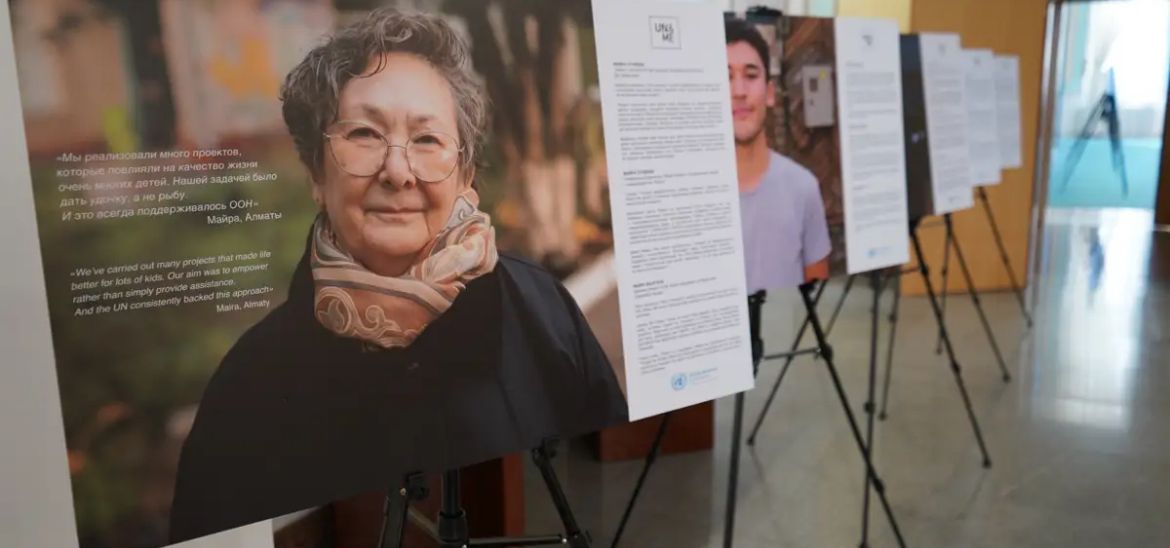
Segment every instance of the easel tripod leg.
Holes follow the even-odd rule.
[[[587,532],[583,531],[577,522],[567,498],[552,466],[551,460],[556,454],[556,442],[552,440],[547,440],[538,447],[532,450],[532,457],[540,472],[565,530],[565,545],[574,548],[590,548],[591,540]]]
[[[1088,143],[1094,132],[1094,128],[1105,115],[1108,107],[1108,94],[1102,96],[1087,119],[1083,128],[1066,158],[1060,189],[1062,193],[1067,187],[1078,163],[1081,158]]]
[[[981,301],[972,276],[961,250],[957,237],[952,237],[951,242],[954,248],[956,257],[978,316],[986,333],[989,343],[1002,375],[1003,382],[1009,382],[1011,378],[993,332],[992,328],[981,305]],[[953,234],[952,221],[950,214],[946,214],[944,220],[949,232]]]
[[[611,543],[611,548],[617,547],[628,523],[634,507],[651,469],[657,459],[672,413],[666,413],[662,418],[654,440],[646,457],[643,466],[632,493],[621,518]]]
[[[860,546],[864,548],[868,545],[870,506],[870,484],[873,479],[872,469],[869,465],[873,460],[875,404],[877,361],[879,331],[880,301],[884,285],[881,273],[876,271],[870,274],[873,295],[871,313],[871,330],[867,398],[864,403],[863,408],[867,416],[867,427],[865,443],[865,449],[867,465],[865,471],[866,479],[864,487],[862,522],[862,537]]]
[[[728,484],[728,492],[725,511],[724,534],[723,548],[732,548],[734,543],[734,533],[736,513],[736,506],[742,431],[744,404],[744,392],[735,394],[735,406],[733,422],[732,440]]]
[[[919,272],[923,280],[925,290],[933,312],[942,332],[944,348],[950,362],[950,366],[970,423],[983,458],[983,465],[986,469],[991,467],[991,461],[962,376],[961,368],[956,358],[934,290],[929,275],[916,225],[911,227],[911,237],[919,265]]]
[[[886,359],[886,363],[881,410],[879,414],[879,419],[884,421],[887,417],[887,413],[892,375],[892,361],[894,354],[898,313],[901,296],[901,285],[900,274],[900,270],[893,280],[894,288],[894,294],[891,312],[888,319],[890,325],[889,329]]]
[[[950,252],[953,236],[950,223],[945,223],[945,229],[944,246],[943,263],[941,271],[941,292],[939,296],[941,305],[941,309],[944,320],[946,316],[948,289],[949,285],[948,283],[950,264]],[[935,355],[942,354],[942,335],[941,327],[937,337]]]
[[[1022,314],[1028,327],[1032,327],[1033,322],[1024,298],[1022,287],[1017,280],[1015,273],[1011,265],[1009,257],[989,201],[985,188],[979,186],[978,193],[981,200],[1003,264],[1008,275],[1011,287],[1021,309]]]
[[[457,468],[443,472],[440,506],[432,537],[440,548],[500,548],[518,546],[567,546],[571,548],[590,548],[591,541],[588,533],[580,528],[551,463],[556,453],[556,439],[547,439],[532,451],[532,457],[542,476],[564,528],[564,534],[510,537],[470,538],[466,513],[461,505],[461,474]],[[405,528],[410,503],[426,499],[428,490],[425,478],[422,474],[412,474],[406,477],[402,488],[387,495],[384,509],[383,521],[378,543],[378,548],[401,548],[404,540]]]
[[[754,446],[758,434],[782,383],[795,357],[792,353],[796,352],[809,325],[809,320],[806,316],[799,329],[789,350],[790,355],[785,358],[785,362],[769,393],[764,405],[761,410],[747,439],[747,445]],[[828,284],[827,280],[821,282],[814,298],[818,304]]]
[[[733,544],[736,512],[737,494],[742,435],[745,394],[741,392],[735,395],[728,486],[728,493],[725,510],[724,533],[724,548],[731,548]],[[762,306],[766,299],[766,291],[758,291],[748,296],[749,326],[751,345],[751,356],[754,376],[758,373],[758,369],[764,355],[764,342],[761,334]]]
[[[847,277],[845,285],[830,317],[830,319],[825,330],[826,336],[831,333],[838,317],[841,311],[854,282],[856,275],[851,275]],[[827,285],[827,280],[822,283]]]
[[[388,493],[384,501],[382,526],[377,547],[382,548],[401,548],[404,541],[407,518],[410,504],[426,498],[427,492],[425,477],[421,474],[411,474],[406,477],[403,484],[398,490]]]
[[[441,488],[442,492],[441,503],[437,524],[437,530],[440,548],[459,548],[467,545],[470,538],[466,512],[461,505],[461,473],[457,470],[451,470],[443,473]]]
[[[816,314],[815,303],[812,298],[812,284],[805,284],[800,287],[801,293],[817,343],[822,351],[822,356],[830,375],[856,444],[863,457],[872,487],[878,494],[879,500],[900,546],[905,548],[905,542],[895,517],[886,497],[884,485],[874,468],[853,411],[834,363],[832,350],[828,343],[826,334],[822,327]]]
[[[1128,196],[1128,180],[1124,154],[1124,149],[1121,139],[1121,132],[1116,97],[1112,94],[1107,94],[1103,99],[1104,107],[1102,116],[1107,123],[1112,152],[1113,169],[1118,172],[1120,176],[1123,196]]]

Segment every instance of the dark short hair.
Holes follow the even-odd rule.
[[[376,66],[372,72],[365,73],[371,60],[383,54],[394,52],[413,53],[425,59],[448,81],[456,106],[458,139],[462,148],[458,158],[463,169],[474,168],[488,120],[486,95],[480,82],[472,73],[469,51],[463,40],[449,24],[437,16],[406,12],[386,7],[374,10],[358,20],[339,29],[323,44],[313,49],[287,76],[280,91],[283,118],[303,162],[315,176],[320,175],[323,166],[325,142],[324,133],[329,125],[336,121],[341,90],[352,78],[367,77],[381,71],[385,65]]]
[[[769,56],[769,48],[767,42],[757,28],[752,24],[743,19],[737,18],[727,18],[725,24],[726,45],[742,42],[746,43],[756,51],[760,58],[767,79],[771,79]]]

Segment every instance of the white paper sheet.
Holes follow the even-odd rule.
[[[942,214],[972,207],[973,201],[968,144],[967,113],[962,51],[958,34],[922,33],[920,39],[927,121],[927,131],[935,214]]]
[[[1004,169],[1018,168],[1022,166],[1019,67],[1019,57],[1014,55],[996,55],[995,60],[995,67],[997,110],[998,114],[997,118],[1001,163]]]
[[[977,185],[997,185],[1001,179],[1001,166],[997,120],[996,78],[994,54],[989,49],[963,50],[965,70],[966,92],[968,119],[968,146],[971,165],[972,184]]]
[[[863,272],[905,263],[909,260],[907,193],[903,130],[901,64],[898,27],[896,21],[880,19],[840,18],[835,21],[841,153],[842,185],[845,218],[847,266],[848,273]]]
[[[718,2],[592,0],[615,241],[615,250],[630,419],[635,420],[752,388],[753,384],[743,257],[722,14]]]

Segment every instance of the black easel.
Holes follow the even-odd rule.
[[[471,547],[502,548],[516,546],[568,546],[572,548],[589,548],[591,541],[589,534],[580,528],[550,461],[556,454],[556,440],[546,440],[531,452],[534,461],[540,471],[565,530],[563,534],[517,537],[496,537],[475,539],[469,537],[466,513],[461,505],[460,474],[457,469],[444,472],[442,482],[441,506],[436,525],[435,539],[441,548],[467,548]],[[424,477],[419,473],[406,476],[402,489],[387,495],[384,507],[383,525],[377,548],[401,548],[404,539],[406,520],[410,503],[424,499],[427,495]]]
[[[1062,178],[1061,190],[1066,189],[1078,163],[1094,134],[1099,123],[1106,123],[1111,146],[1113,167],[1120,177],[1123,195],[1128,195],[1128,182],[1123,149],[1120,136],[1121,132],[1116,97],[1114,74],[1110,71],[1106,90],[1103,94],[1086,120],[1082,130],[1074,143],[1065,162],[1065,171]]]
[[[899,545],[904,548],[905,542],[885,494],[885,487],[872,464],[872,445],[873,441],[876,381],[877,325],[881,292],[885,282],[881,280],[881,272],[870,273],[874,278],[874,309],[868,396],[863,407],[868,416],[866,437],[863,438],[833,361],[832,349],[827,342],[827,332],[821,328],[816,312],[816,305],[828,283],[823,281],[812,296],[816,281],[799,286],[806,309],[806,318],[789,352],[765,356],[761,328],[762,306],[766,299],[766,292],[760,291],[749,296],[749,322],[752,345],[753,372],[757,373],[761,360],[786,358],[785,368],[781,372],[781,377],[796,356],[814,353],[824,358],[851,429],[865,463],[866,485],[864,507],[862,546],[867,546],[870,488],[876,492]],[[723,544],[724,548],[733,548],[737,497],[744,403],[744,392],[735,395],[735,402]],[[611,548],[617,547],[650,469],[656,461],[670,417],[668,413],[663,419],[618,526]],[[803,350],[797,349],[801,339],[808,326],[812,326],[817,340],[817,347]],[[834,309],[834,318],[843,305],[840,300]],[[779,385],[778,381],[769,397],[770,403]],[[887,360],[892,359],[892,350],[887,356]],[[754,443],[754,433],[749,443]],[[847,288],[854,278],[850,277]],[[887,363],[887,384],[889,367]]]
[[[822,282],[815,295],[810,295],[818,283],[813,281],[800,286],[800,295],[805,304],[806,315],[804,324],[800,326],[800,333],[792,344],[792,350],[783,354],[764,356],[764,342],[760,327],[766,293],[758,292],[749,296],[748,303],[751,331],[752,362],[757,372],[762,359],[786,357],[785,370],[795,356],[807,354],[817,354],[824,358],[853,434],[866,466],[866,479],[878,493],[883,509],[900,547],[906,547],[906,542],[902,538],[902,533],[886,498],[886,487],[876,473],[852,410],[833,361],[833,349],[828,347],[826,335],[820,327],[820,321],[817,315],[817,303],[829,282]],[[739,455],[741,448],[744,394],[739,392],[736,398],[735,418],[731,428],[731,462],[729,467],[727,513],[724,517],[723,534],[723,548],[731,548],[735,542],[736,495],[739,483]],[[797,350],[801,337],[809,326],[817,337],[817,347],[805,350]],[[776,395],[774,388],[770,398]]]
[[[943,215],[947,241],[946,245],[947,249],[953,248],[971,299],[986,335],[1004,382],[1010,382],[1011,378],[989,321],[982,306],[980,297],[960,246],[957,235],[954,230],[951,213],[947,213]],[[946,278],[943,277],[943,293],[944,307],[942,311],[945,319]],[[940,339],[942,326],[945,322],[940,321]]]
[[[863,409],[867,416],[867,426],[865,442],[865,448],[867,463],[872,461],[874,443],[875,395],[879,339],[880,300],[886,281],[881,271],[874,271],[869,274],[873,294],[871,312],[870,350],[867,393],[866,400],[863,405]],[[871,467],[867,466],[864,490],[862,520],[862,538],[860,546],[864,547],[868,545],[870,506],[870,488],[873,472]]]
[[[945,300],[939,299],[927,277],[928,268],[921,250],[918,229],[922,224],[921,219],[911,221],[911,234],[919,264],[917,268],[895,272],[895,277],[916,272],[922,275],[939,327],[939,348],[947,352],[972,428],[975,433],[985,466],[990,468],[990,460],[978,422],[973,412],[967,391],[950,341],[945,322]],[[958,243],[953,237],[953,226],[949,213],[943,218],[948,237],[947,251],[953,246],[977,310],[1006,383],[1011,380],[1007,371],[983,309]],[[883,394],[879,419],[884,421],[888,416],[888,407],[897,320],[901,297],[901,284],[895,281],[894,299],[888,321],[890,325],[886,357],[885,376],[883,383]],[[754,445],[756,437],[791,362],[790,358],[776,381],[748,439],[748,445]],[[854,276],[850,275],[835,307],[826,332],[827,336],[851,288]],[[807,317],[793,344],[794,349],[801,339],[809,321]],[[876,346],[871,344],[871,361],[876,357]],[[824,290],[823,284],[814,298],[819,299]]]
[[[950,268],[950,258],[951,244],[953,236],[950,223],[944,223],[944,244],[943,263],[940,271],[941,277],[941,283],[939,299],[942,317],[945,322],[949,289],[948,281]],[[943,337],[942,323],[940,323],[936,341],[935,355],[941,355],[943,351],[942,339]]]
[[[874,428],[875,400],[880,308],[880,299],[887,281],[880,270],[869,273],[873,290],[870,356],[867,399],[863,406],[867,419],[866,435],[864,446],[867,459],[865,488],[863,503],[862,534],[861,546],[866,546],[868,541],[871,480],[869,464],[872,460],[872,451],[874,436]],[[747,443],[753,445],[764,420],[788,369],[795,356],[791,351],[787,356],[787,360],[772,388],[768,398],[756,421]],[[825,337],[827,338],[858,275],[850,275],[835,306],[825,331]],[[811,316],[807,315],[791,345],[794,352],[811,322]],[[886,392],[888,393],[889,362],[892,358],[893,332],[893,317],[891,317],[891,349],[887,354],[887,385]],[[812,299],[815,308],[827,286],[826,282],[821,284]]]
[[[857,275],[856,274],[848,276],[844,287],[836,305],[835,306],[825,330],[826,336],[831,334],[845,302],[851,290]]]
[[[962,371],[957,359],[949,336],[938,300],[929,275],[929,270],[922,247],[918,231],[922,219],[911,219],[910,224],[910,234],[918,265],[918,271],[923,281],[926,293],[940,330],[944,349],[947,355],[953,375],[983,459],[983,465],[986,469],[991,467],[991,460],[985,444],[979,424],[974,412],[962,375]],[[891,372],[887,366],[887,384]],[[949,215],[943,218],[950,225]]]
[[[663,416],[654,439],[644,461],[643,466],[611,542],[611,548],[616,548],[618,545],[634,509],[650,470],[656,462],[673,412],[668,412]]]
[[[864,447],[868,458],[867,462],[871,462],[874,439],[874,424],[875,404],[880,308],[880,299],[888,280],[881,270],[868,273],[874,295],[871,314],[870,368],[869,369],[867,399],[862,407],[867,415],[866,435]],[[866,477],[864,489],[861,546],[867,546],[869,526],[871,483],[870,470],[868,464],[865,471]],[[748,440],[749,446],[753,444],[771,403],[783,379],[783,375],[793,360],[790,356],[776,382]],[[828,336],[858,275],[850,275],[835,306],[824,336]],[[810,318],[806,316],[793,344],[793,349],[797,346],[810,322]],[[814,297],[814,305],[820,300],[827,283],[822,283]],[[887,353],[887,371],[892,357],[892,350]],[[892,334],[889,343],[892,349],[893,339]],[[893,329],[893,319],[891,319],[891,334]]]
[[[1000,232],[985,188],[981,186],[977,188],[977,195],[982,203],[1003,264],[1008,275],[1012,290],[1016,297],[1027,326],[1032,328],[1033,322],[1024,298],[1022,288],[1017,280],[1014,270],[1011,265],[1007,250]]]
[[[723,548],[732,548],[734,543],[739,466],[741,458],[741,440],[745,394],[741,392],[735,395],[731,448],[724,526]],[[753,376],[757,373],[764,351],[764,344],[761,333],[762,306],[766,299],[766,291],[758,291],[748,296],[750,337],[752,354]]]
[[[820,352],[815,348],[798,350],[795,345],[799,343],[799,336],[791,352],[762,356],[764,346],[760,331],[761,308],[766,299],[766,292],[759,291],[748,296],[749,316],[749,324],[752,348],[753,376],[757,375],[761,360],[789,358],[782,373],[796,356]],[[656,462],[661,450],[661,446],[673,412],[664,415],[648,453],[643,462],[643,466],[616,530],[610,548],[617,548],[641,493],[650,470]],[[735,395],[736,410],[733,425],[733,442],[731,448],[731,464],[726,513],[725,546],[731,547],[736,511],[735,507],[739,464],[741,450],[739,441],[742,435],[742,422],[744,393]],[[808,322],[807,317],[801,329],[802,333],[807,328]],[[824,284],[818,293],[823,292]]]
[[[794,339],[790,351],[785,353],[764,356],[763,361],[775,359],[787,358],[769,393],[764,405],[759,413],[747,440],[747,445],[754,446],[758,434],[782,383],[795,357],[806,354],[819,355],[819,349],[813,348],[801,351],[796,350],[803,338],[809,324],[807,315]],[[847,276],[846,282],[831,315],[826,328],[826,336],[830,335],[853,285],[857,274]],[[819,287],[813,300],[818,304],[828,284],[827,279]]]
[[[379,548],[401,548],[404,542],[409,506],[411,502],[425,499],[429,494],[424,475],[416,472],[405,477],[403,487],[397,492],[387,493],[383,508],[383,522],[377,546]]]
[[[759,431],[767,414],[790,367],[797,356],[808,353],[818,353],[819,349],[814,348],[809,351],[798,351],[799,346],[809,326],[809,319],[806,315],[799,329],[788,352],[780,354],[767,355],[763,356],[762,361],[784,358],[785,361],[777,378],[774,383],[747,439],[747,445],[754,446]],[[818,303],[828,285],[828,281],[823,281],[818,288],[814,300]],[[840,302],[835,312],[840,310]],[[849,282],[847,282],[846,291],[848,290]]]
[[[833,351],[828,342],[826,332],[822,327],[816,311],[816,304],[813,294],[815,283],[806,283],[800,286],[800,291],[821,356],[829,373],[856,443],[865,463],[867,483],[876,492],[899,545],[905,548],[905,542],[886,496],[884,483],[878,475],[872,463],[870,444],[863,438],[848,398],[835,365]],[[870,393],[870,402],[867,402],[866,408],[870,415],[869,429],[872,437],[872,397],[876,364],[871,356]],[[873,273],[874,279],[878,279],[881,273]],[[879,288],[875,283],[875,297]],[[876,342],[876,328],[872,339]],[[868,524],[863,534],[868,535]]]
[[[865,464],[867,484],[876,492],[899,545],[904,548],[905,542],[895,517],[886,497],[884,484],[874,468],[867,442],[863,438],[848,398],[836,368],[832,349],[827,340],[827,335],[820,322],[815,305],[823,291],[824,283],[818,289],[816,281],[800,285],[800,292],[806,311],[805,326],[811,326],[817,342],[817,352],[824,360],[854,438]],[[729,477],[727,509],[724,533],[724,548],[733,547],[736,496],[743,408],[743,394],[737,394],[733,427],[731,464]],[[763,354],[763,341],[759,331],[765,292],[760,292],[749,298],[753,347],[753,360],[757,365]],[[799,343],[799,337],[793,347]]]
[[[886,362],[881,411],[877,414],[879,420],[886,420],[892,366],[896,337],[896,331],[901,295],[900,277],[906,274],[916,273],[918,269],[901,269],[901,267],[892,267],[885,271],[886,275],[885,283],[893,282],[894,290],[894,295],[890,313],[887,317],[889,326],[885,362]],[[852,284],[847,282],[833,313],[839,312]],[[871,340],[871,361],[878,346],[875,342]],[[757,430],[764,417],[767,409],[766,406],[757,423]],[[831,318],[826,334],[830,334],[833,323],[833,318]],[[875,314],[880,314],[876,305],[873,310]],[[780,382],[773,389],[773,397]],[[749,445],[754,441],[749,437]],[[850,276],[849,281],[853,281],[853,276]],[[880,297],[875,298],[880,304]],[[824,291],[823,285],[820,291]]]
[[[799,330],[794,340],[791,351],[787,353],[765,356],[763,360],[768,360],[781,357],[788,357],[773,385],[765,404],[758,415],[747,441],[747,445],[754,446],[758,434],[790,366],[794,358],[803,354],[819,354],[819,350],[814,348],[808,351],[795,351],[801,341],[808,326],[808,318],[806,317]],[[856,278],[859,274],[848,275],[845,284],[833,310],[826,328],[826,336],[830,335]],[[885,390],[888,394],[888,372],[890,368],[889,361],[892,360],[893,330],[894,316],[890,320],[891,324],[890,347],[887,353],[887,378]],[[827,284],[826,280],[818,289],[814,299],[818,304]],[[900,287],[897,294],[900,295]]]
[[[894,349],[896,338],[896,332],[901,295],[901,276],[916,271],[899,269],[893,277],[894,295],[890,313],[887,319],[889,324],[886,360],[886,365],[881,410],[878,416],[879,420],[886,420],[887,415]]]

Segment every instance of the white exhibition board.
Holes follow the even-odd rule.
[[[966,85],[966,97],[968,117],[968,146],[970,159],[972,183],[976,185],[993,185],[1001,182],[1001,165],[997,122],[998,114],[997,110],[995,62],[993,51],[985,49],[965,49],[962,53],[964,57]]]
[[[5,441],[0,463],[0,546],[69,548],[78,545],[60,403],[50,329],[47,299],[36,223],[29,164],[17,80],[9,3],[0,4],[0,116],[8,129],[0,137],[0,161],[9,168],[0,203],[0,241],[7,253],[5,273],[0,279],[0,321],[6,328],[0,332],[0,355],[6,356],[0,374],[0,435]],[[183,548],[263,548],[273,546],[272,523],[267,521],[182,544]]]
[[[846,263],[849,274],[903,264],[909,261],[908,213],[903,121],[900,39],[897,23],[893,20],[844,17],[835,20],[835,41],[837,66],[841,164],[846,238]]]
[[[750,389],[753,385],[739,204],[721,4],[714,2],[592,0],[614,229],[620,311],[630,420],[635,420]],[[643,112],[652,107],[711,113],[700,121],[691,116],[666,117],[651,127],[631,127],[629,113]]]
[[[16,72],[9,3],[0,4],[0,114],[8,131],[3,132],[0,159],[9,169],[0,204],[0,242],[7,251],[8,262],[0,287],[0,320],[7,328],[0,332],[0,355],[7,357],[0,371],[0,437],[7,440],[0,465],[0,546],[48,546],[65,548],[78,545],[49,321],[48,308],[33,201],[31,179]],[[267,521],[182,544],[183,548],[263,548],[273,546],[272,523]]]
[[[631,419],[637,419],[749,389],[753,386],[744,271],[721,10],[717,2],[646,2],[631,6],[619,0],[594,0],[616,244],[620,303]],[[0,336],[0,351],[11,359],[0,371],[0,435],[13,441],[0,464],[0,546],[77,546],[77,538],[63,429],[30,174],[12,44],[12,28],[6,3],[0,12],[0,73],[4,78],[1,107],[11,129],[4,136],[10,176],[0,218],[10,264],[0,288],[6,325],[14,326]],[[713,113],[704,127],[691,118],[682,122],[686,129],[665,125],[646,130],[623,130],[622,108],[661,104],[665,100],[683,110]],[[193,548],[271,547],[272,523],[266,521],[183,544]],[[674,230],[659,230],[663,221]]]
[[[1004,169],[1018,168],[1022,166],[1019,61],[1018,55],[996,55],[995,60],[995,70],[997,113],[997,126],[999,134],[999,143],[1001,164]]]
[[[943,33],[922,33],[920,37],[921,56],[931,175],[935,214],[942,214],[970,208],[973,204],[968,144],[967,112],[962,52],[959,35]]]

